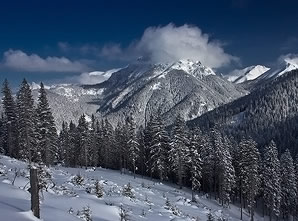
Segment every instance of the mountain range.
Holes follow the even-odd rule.
[[[107,118],[114,127],[120,122],[125,121],[128,116],[133,115],[136,121],[138,126],[145,125],[151,116],[155,114],[161,114],[167,125],[172,124],[177,115],[182,115],[186,121],[194,119],[209,111],[247,95],[258,86],[270,81],[298,67],[296,63],[286,60],[271,68],[260,65],[252,66],[240,70],[236,70],[227,75],[222,76],[218,75],[210,68],[198,61],[194,61],[187,59],[172,63],[162,63],[152,64],[141,59],[121,69],[115,69],[105,72],[92,72],[87,74],[92,77],[99,77],[100,84],[85,84],[81,85],[69,84],[54,85],[46,87],[51,108],[58,127],[59,129],[63,121],[77,121],[80,115],[85,114],[89,121],[93,113],[95,116]],[[32,86],[34,96],[37,97],[39,86],[33,83]]]

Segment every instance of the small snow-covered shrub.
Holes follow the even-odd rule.
[[[129,183],[123,187],[122,191],[122,195],[130,198],[135,198],[135,196],[133,192],[132,187],[130,183]]]
[[[84,177],[79,174],[78,174],[72,178],[71,181],[74,185],[81,186],[84,184]]]
[[[120,215],[120,221],[129,221],[129,219],[128,210],[124,209],[122,205],[120,207],[119,217]]]
[[[77,212],[77,217],[85,221],[92,221],[92,212],[90,207],[88,205],[87,207],[83,207],[83,209],[82,210]]]
[[[95,193],[98,198],[99,198],[103,197],[104,193],[104,187],[100,184],[98,180],[97,180],[95,184]]]

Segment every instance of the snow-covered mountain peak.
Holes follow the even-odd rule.
[[[269,70],[270,68],[267,67],[262,65],[257,65],[253,66],[250,66],[243,69],[238,69],[233,71],[227,75],[225,76],[228,81],[239,84],[239,83],[243,83],[247,81],[253,80],[257,78]]]
[[[215,75],[214,71],[210,68],[203,65],[202,64],[200,61],[194,61],[190,59],[186,59],[184,60],[179,60],[178,62],[174,62],[170,67],[172,69],[178,70],[182,70],[187,73],[195,76],[196,77],[202,75],[206,75],[204,76],[211,75]]]

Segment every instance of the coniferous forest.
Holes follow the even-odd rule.
[[[135,119],[133,115],[129,116],[123,124],[119,124],[114,128],[107,119],[98,119],[92,116],[90,123],[83,114],[76,122],[63,122],[61,131],[57,131],[54,119],[49,104],[46,91],[42,82],[40,86],[38,100],[34,101],[30,86],[26,80],[22,82],[16,96],[13,95],[9,83],[5,79],[2,89],[3,97],[2,101],[3,109],[0,124],[0,153],[8,156],[25,161],[29,163],[33,162],[44,167],[60,164],[66,167],[101,167],[120,171],[120,173],[130,173],[134,176],[144,176],[158,180],[177,184],[179,188],[190,188],[194,194],[200,192],[208,193],[209,198],[217,199],[223,207],[228,207],[232,203],[240,205],[241,209],[248,209],[252,218],[255,210],[261,211],[272,220],[279,217],[298,216],[298,160],[293,147],[284,145],[280,148],[280,140],[276,143],[274,139],[259,143],[260,135],[256,137],[250,136],[236,136],[221,125],[216,123],[207,129],[194,126],[188,127],[182,117],[178,115],[173,126],[166,127],[161,115],[152,116],[144,127],[137,128]],[[279,91],[287,90],[287,85],[281,81]],[[256,99],[255,102],[273,100],[268,96],[266,100]],[[253,107],[248,114],[255,116],[259,113],[252,113]],[[258,104],[250,102],[249,107]],[[286,81],[294,83],[298,81]],[[248,131],[253,129],[248,127]]]

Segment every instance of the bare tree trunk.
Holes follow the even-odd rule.
[[[35,217],[40,218],[40,213],[39,196],[39,191],[38,182],[37,169],[30,168],[30,181],[31,203],[31,210],[32,210]]]

